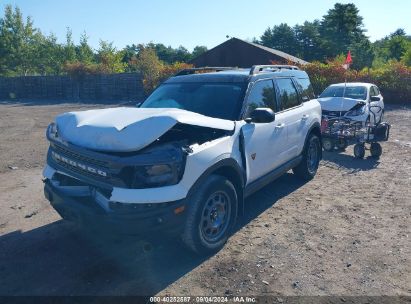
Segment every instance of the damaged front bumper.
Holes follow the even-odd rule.
[[[45,178],[44,183],[44,190],[45,196],[50,202],[53,207],[60,215],[64,219],[78,223],[83,226],[90,227],[94,227],[100,230],[124,234],[143,234],[148,231],[152,232],[161,231],[161,233],[174,234],[179,234],[184,227],[186,211],[185,200],[153,204],[127,204],[110,201],[105,194],[90,186],[79,185],[71,186],[62,186],[56,181],[51,179]]]

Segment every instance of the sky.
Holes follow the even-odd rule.
[[[211,48],[225,41],[227,36],[248,39],[261,36],[266,28],[284,22],[290,25],[301,24],[307,20],[321,19],[336,2],[345,3],[355,3],[359,9],[368,35],[372,41],[382,38],[399,28],[404,28],[407,33],[411,35],[411,0],[353,0],[349,1],[341,0],[296,0],[292,1],[266,0],[110,0],[0,0],[0,17],[4,16],[4,5],[10,4],[19,6],[24,15],[33,17],[35,27],[40,28],[44,34],[54,33],[60,42],[65,42],[66,27],[72,28],[73,38],[77,43],[81,34],[85,31],[89,37],[89,42],[94,48],[98,47],[100,39],[111,42],[120,49],[127,45],[154,42],[177,47],[182,45],[191,51],[197,45],[204,45]]]

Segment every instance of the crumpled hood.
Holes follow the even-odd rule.
[[[327,97],[325,98],[319,98],[318,100],[321,105],[322,110],[331,111],[348,111],[352,108],[358,103],[362,101],[362,100],[353,99],[344,97]]]
[[[127,152],[140,150],[153,142],[178,123],[224,130],[234,130],[234,122],[228,120],[213,118],[192,112],[184,110],[172,108],[138,108],[118,107],[116,108],[100,109],[65,113],[56,117],[56,122],[59,135],[63,140],[82,147],[100,151]]]

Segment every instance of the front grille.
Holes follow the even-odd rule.
[[[78,168],[68,164],[54,159],[58,164],[73,172],[75,172],[82,175],[88,175],[86,176],[102,179],[107,179],[108,177],[108,175],[104,177],[96,173],[94,173],[81,169]]]
[[[91,177],[96,178],[103,181],[109,179],[109,168],[106,162],[88,157],[86,156],[57,145],[52,145],[50,153],[51,158],[54,162],[72,172],[82,175]]]
[[[53,150],[60,154],[62,154],[67,157],[74,160],[87,163],[87,164],[99,166],[107,169],[108,167],[107,163],[104,161],[91,158],[74,152],[57,145],[53,145]]]

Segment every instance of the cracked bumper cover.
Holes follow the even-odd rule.
[[[152,232],[160,231],[169,234],[177,234],[181,232],[184,227],[186,216],[186,210],[177,213],[175,209],[180,210],[187,207],[185,204],[185,199],[169,202],[157,203],[153,204],[149,203],[127,204],[111,201],[90,187],[61,187],[55,184],[52,180],[47,178],[46,173],[45,178],[44,192],[45,196],[50,202],[53,208],[59,213],[62,218],[89,226],[93,226],[99,229],[108,229],[110,232],[126,234],[142,234],[149,231]]]

